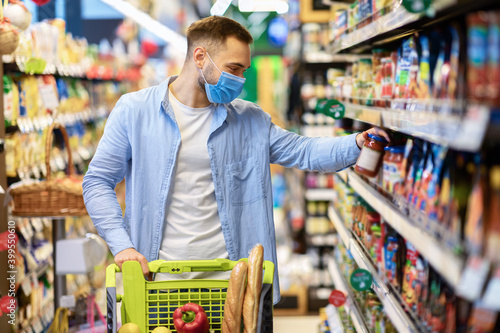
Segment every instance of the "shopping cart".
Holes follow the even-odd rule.
[[[133,322],[139,326],[141,333],[149,333],[159,326],[164,326],[176,333],[173,323],[173,313],[175,309],[189,302],[200,304],[204,309],[210,322],[210,329],[217,333],[220,333],[224,310],[224,304],[227,294],[228,280],[211,280],[207,279],[189,280],[148,281],[144,278],[140,264],[136,261],[129,261],[122,264],[123,295],[117,295],[116,290],[116,273],[120,271],[116,264],[108,265],[106,273],[107,305],[107,333],[117,333],[117,302],[122,302],[121,311],[121,318],[122,324]],[[214,260],[173,261],[157,260],[149,263],[149,270],[153,273],[160,273],[179,274],[187,272],[227,271],[232,269],[238,262],[225,259],[216,259]],[[269,261],[264,261],[264,271],[257,333],[268,333],[273,331],[273,302],[272,287],[274,272],[274,264]]]

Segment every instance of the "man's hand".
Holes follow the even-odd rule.
[[[148,277],[149,273],[149,269],[147,259],[140,253],[133,248],[128,248],[118,253],[114,258],[115,263],[117,264],[121,271],[122,267],[122,264],[126,261],[138,261],[141,265],[142,270],[145,277]]]
[[[358,134],[356,137],[356,143],[360,149],[362,148],[365,142],[368,138],[368,134],[372,134],[384,137],[388,142],[392,142],[388,134],[384,130],[375,127],[368,130]]]

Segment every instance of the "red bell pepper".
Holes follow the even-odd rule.
[[[173,318],[174,325],[178,333],[209,333],[209,321],[206,314],[204,310],[200,305],[193,303],[188,303],[183,306],[178,308],[174,311]]]

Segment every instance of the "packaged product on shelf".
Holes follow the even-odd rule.
[[[488,16],[486,12],[478,12],[467,15],[468,33],[468,39],[467,43],[468,47],[467,58],[467,64],[468,68],[467,73],[468,98],[475,101],[483,101],[487,96],[487,66],[488,44]]]
[[[419,57],[417,47],[418,40],[416,36],[412,36],[405,42],[403,42],[403,64],[402,68],[403,72],[400,78],[400,84],[404,86],[400,90],[401,95],[400,96],[401,98],[410,99],[420,99],[421,97],[418,84],[419,74]]]
[[[391,56],[382,58],[381,62],[382,64],[382,83],[381,99],[383,99],[381,106],[385,107],[387,104],[385,100],[389,100],[394,98],[395,87],[396,83],[396,79],[395,75],[396,71],[396,65],[398,62],[398,52],[391,52]]]
[[[464,40],[460,25],[454,23],[448,27],[451,40],[449,66],[449,77],[446,85],[447,87],[447,93],[446,98],[452,101],[464,99],[465,80],[464,75],[465,70],[462,58],[463,56]]]
[[[406,262],[403,274],[404,275],[402,287],[402,298],[414,313],[421,313],[426,299],[426,295],[425,291],[427,287],[428,279],[428,264],[419,254],[415,247],[410,242],[406,241]]]
[[[488,91],[489,101],[495,106],[500,106],[500,11],[492,11],[488,13],[489,26],[488,27],[488,40],[487,69]]]
[[[383,161],[383,171],[382,180],[383,188],[390,193],[399,193],[404,179],[404,170],[403,172],[404,165],[403,165],[405,150],[405,146],[389,146],[385,148],[385,153]]]
[[[485,215],[486,219],[485,223],[488,229],[486,240],[486,257],[493,262],[500,263],[500,189],[500,164],[490,165],[488,172],[489,179],[488,194],[485,199],[488,200],[487,206],[487,211]]]
[[[349,7],[348,12],[348,29],[350,29],[355,28],[355,27],[359,22],[359,3],[360,2],[356,1]]]
[[[414,186],[412,192],[412,196],[410,204],[418,210],[422,210],[422,204],[425,211],[426,196],[427,197],[426,191],[434,166],[434,159],[432,149],[432,144],[425,142],[424,145],[425,157],[422,159],[416,174]]]
[[[383,258],[384,262],[384,277],[399,291],[401,291],[402,283],[402,276],[404,264],[406,260],[406,252],[404,240],[391,228],[386,223],[383,224],[384,246],[383,250],[384,254]]]
[[[4,104],[4,110],[5,128],[15,124],[19,113],[19,91],[17,85],[14,81],[11,76],[5,75],[3,76],[4,92],[3,98]]]
[[[360,10],[359,8],[360,14],[360,23],[359,28],[360,28],[369,24],[372,20],[372,6],[373,8],[372,2],[377,0],[360,0]]]
[[[435,163],[431,178],[429,183],[427,187],[427,202],[425,205],[425,209],[423,209],[428,217],[433,220],[437,220],[438,216],[439,198],[440,193],[441,189],[441,185],[443,181],[443,171],[446,160],[446,157],[448,149],[445,147],[436,145],[433,147],[434,151],[434,155]]]
[[[486,239],[486,232],[487,232],[485,223],[484,214],[485,194],[487,185],[486,172],[485,167],[477,167],[475,172],[472,190],[469,197],[467,207],[467,212],[465,224],[465,244],[469,255],[482,256]]]
[[[335,38],[342,38],[346,31],[348,26],[348,11],[343,9],[342,10],[338,10],[336,13],[335,25],[336,29],[336,33]]]
[[[419,93],[417,98],[421,100],[425,100],[430,99],[431,95],[431,79],[430,48],[430,41],[428,36],[423,34],[419,35],[419,39],[421,51],[419,68],[418,87],[418,91]]]

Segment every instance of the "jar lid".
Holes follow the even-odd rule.
[[[368,134],[368,137],[380,142],[385,143],[387,143],[387,141],[382,137],[372,134]]]
[[[405,152],[405,146],[392,146],[394,147],[390,147],[392,153],[401,154]]]

